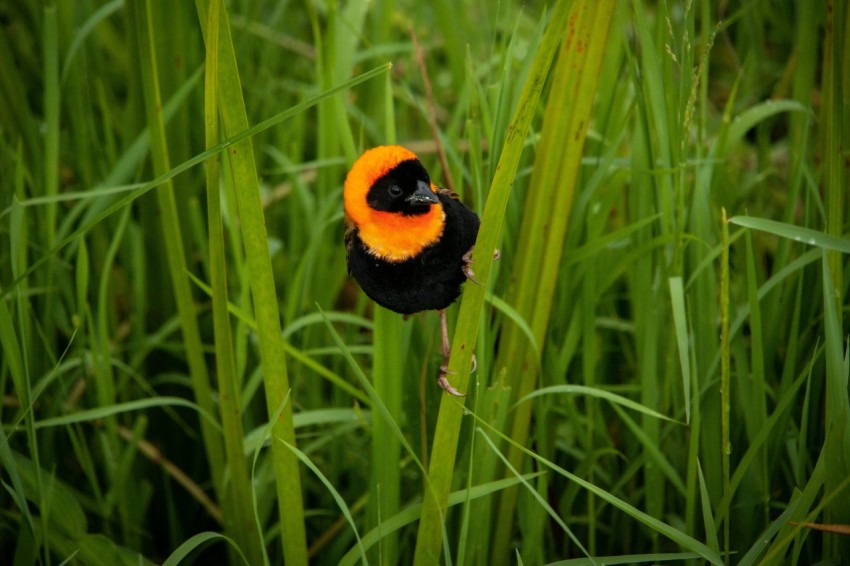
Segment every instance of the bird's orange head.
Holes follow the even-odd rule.
[[[346,178],[344,188],[344,205],[346,221],[356,229],[359,237],[371,254],[386,261],[401,262],[416,256],[425,248],[439,240],[443,232],[445,220],[445,212],[437,196],[437,189],[416,155],[402,146],[379,146],[364,152],[353,165]]]

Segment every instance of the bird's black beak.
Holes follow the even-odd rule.
[[[437,195],[433,192],[428,184],[421,180],[417,182],[417,187],[415,191],[404,200],[411,205],[426,205],[435,204],[439,202]]]

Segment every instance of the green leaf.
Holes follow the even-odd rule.
[[[728,129],[726,141],[729,148],[733,144],[737,143],[749,130],[759,123],[772,116],[785,112],[801,112],[811,114],[811,109],[795,100],[768,100],[748,108],[734,118]]]
[[[235,543],[227,537],[219,533],[211,532],[201,532],[189,538],[170,554],[168,558],[163,562],[163,566],[178,566],[185,559],[196,552],[215,542],[220,541],[226,542],[234,548],[239,554],[245,564],[249,564]]]
[[[727,222],[753,229],[766,232],[798,242],[844,253],[850,253],[850,238],[840,238],[818,231],[803,227],[767,219],[744,216],[733,216]]]
[[[361,557],[364,563],[368,564],[365,551],[356,524],[344,499],[333,485],[315,464],[304,453],[293,446],[281,440],[287,448],[293,452],[298,458],[303,463],[315,474],[330,493],[336,502],[350,526],[356,538]]]
[[[206,413],[196,404],[185,399],[173,397],[157,397],[149,399],[145,399],[80,411],[57,417],[52,417],[36,421],[34,425],[35,429],[41,429],[78,423],[97,421],[115,415],[154,408],[161,408],[171,406],[180,406],[193,409],[209,422],[212,428],[221,433],[221,428],[214,417]]]
[[[549,395],[561,394],[566,395],[584,395],[596,398],[600,398],[651,417],[679,424],[683,424],[671,418],[620,395],[601,389],[592,387],[577,385],[557,385],[539,389],[525,396],[517,401],[514,407],[534,398]]]
[[[690,360],[690,342],[688,337],[687,312],[684,296],[682,277],[671,277],[669,281],[671,304],[677,346],[682,377],[683,393],[683,398],[685,406],[686,423],[690,422],[691,383]]]

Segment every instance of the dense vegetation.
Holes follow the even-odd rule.
[[[850,355],[847,348],[850,227],[850,10],[844,0],[754,2],[567,0],[551,3],[360,0],[341,2],[120,0],[60,2],[13,1],[0,4],[0,379],[2,393],[0,561],[6,564],[142,564],[164,562],[375,564],[569,564],[654,562],[807,564],[850,560]],[[453,382],[470,395],[461,400],[444,395],[435,382],[440,361],[438,317],[430,312],[407,319],[374,306],[345,274],[341,189],[346,169],[362,149],[397,142],[417,151],[437,183],[452,187],[483,216],[474,265],[481,286],[467,283],[461,305],[450,310]]]

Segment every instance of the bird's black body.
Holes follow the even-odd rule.
[[[463,272],[464,257],[475,243],[480,223],[478,216],[449,191],[439,190],[437,196],[445,212],[444,230],[438,240],[410,259],[398,262],[383,260],[370,253],[359,237],[357,228],[352,228],[346,235],[348,269],[365,293],[374,301],[387,309],[404,314],[410,314],[426,310],[447,308],[459,297],[462,283],[468,278]]]

